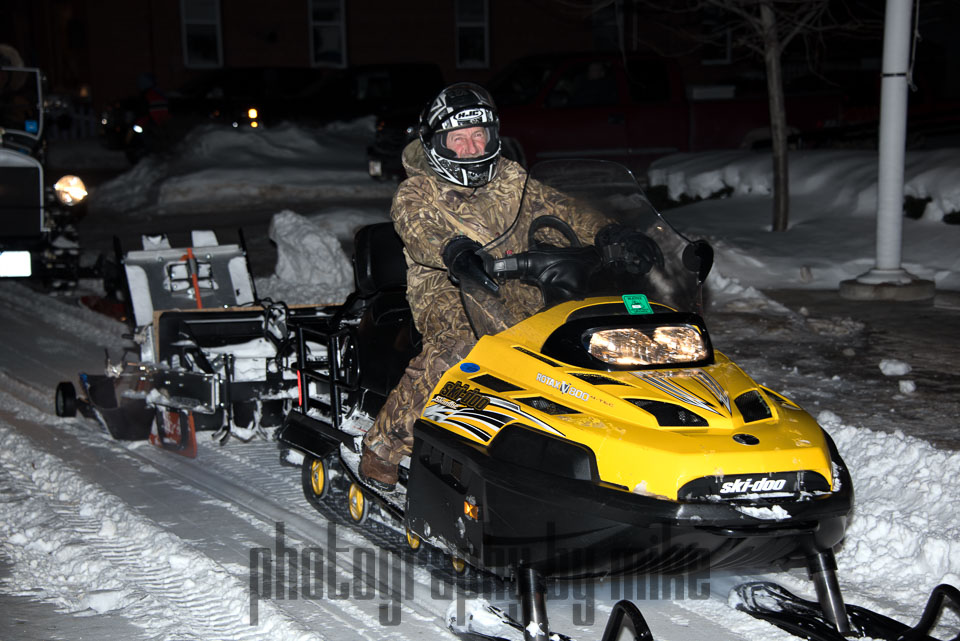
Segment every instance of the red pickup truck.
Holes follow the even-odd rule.
[[[594,157],[615,160],[640,171],[657,158],[674,152],[743,147],[767,138],[769,115],[767,97],[763,88],[748,95],[738,95],[735,85],[690,86],[683,82],[679,66],[670,60],[622,56],[618,54],[586,54],[582,55],[548,55],[525,58],[510,65],[489,84],[501,115],[501,131],[508,156],[522,158],[529,165],[541,160],[564,157]],[[787,126],[795,130],[808,131],[840,118],[841,100],[838,94],[787,95]]]

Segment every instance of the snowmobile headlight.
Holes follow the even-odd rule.
[[[584,337],[587,349],[592,356],[604,362],[621,366],[666,365],[699,361],[709,357],[709,351],[702,335],[695,327],[687,325],[667,325],[649,329],[627,328],[604,329],[593,331]]]
[[[83,201],[87,195],[87,191],[83,182],[79,177],[72,175],[65,175],[58,180],[54,186],[54,191],[59,202],[64,205],[73,206]]]

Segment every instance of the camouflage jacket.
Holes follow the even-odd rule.
[[[408,269],[407,278],[407,298],[411,306],[415,323],[427,343],[457,338],[473,343],[475,339],[460,299],[459,288],[450,281],[442,257],[443,248],[455,237],[466,236],[484,245],[506,233],[517,217],[528,173],[517,163],[501,157],[495,179],[480,188],[464,187],[445,181],[429,168],[420,141],[413,141],[403,150],[402,161],[409,177],[400,184],[393,198],[391,214],[395,229],[403,241]],[[533,218],[545,214],[553,214],[569,223],[579,238],[591,243],[602,222],[594,217],[574,215],[575,209],[566,197],[539,184],[527,185],[527,199],[537,198],[535,208],[525,207],[525,219],[517,221],[518,228],[527,229]],[[508,288],[525,305],[538,305],[539,291],[513,281]],[[523,251],[520,239],[526,239],[526,232],[518,234],[510,233],[519,240],[498,247],[504,251]]]

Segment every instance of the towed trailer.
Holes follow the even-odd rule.
[[[325,306],[292,307],[257,296],[241,232],[237,243],[221,245],[212,231],[193,231],[188,245],[173,248],[165,235],[143,237],[143,248],[124,253],[117,240],[115,248],[126,292],[127,312],[138,357],[115,363],[108,360],[103,373],[79,373],[79,394],[72,382],[61,382],[56,389],[56,409],[59,416],[72,416],[80,412],[99,421],[114,438],[125,440],[150,440],[153,444],[191,457],[196,456],[196,430],[215,431],[214,438],[224,440],[232,435],[246,440],[280,425],[297,392],[297,379],[291,368],[299,355],[289,327],[292,322],[308,323],[330,315]],[[303,348],[312,360],[324,357],[324,346],[310,342]]]

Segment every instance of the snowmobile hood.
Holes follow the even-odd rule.
[[[818,423],[797,405],[757,384],[729,359],[711,350],[710,358],[692,366],[613,371],[566,362],[555,352],[543,348],[544,337],[563,326],[573,313],[583,315],[586,308],[608,306],[617,299],[600,298],[563,304],[533,316],[503,333],[482,337],[466,361],[446,374],[422,416],[482,446],[492,447],[503,430],[514,424],[535,430],[548,438],[568,440],[595,461],[596,480],[635,493],[674,500],[711,501],[756,497],[790,499],[828,494],[835,482],[827,441]],[[662,317],[675,318],[669,311]]]

